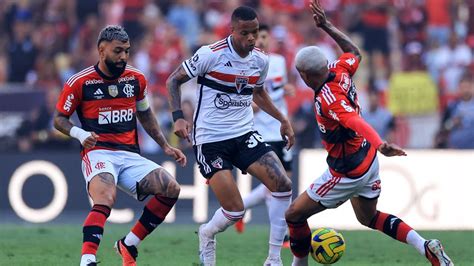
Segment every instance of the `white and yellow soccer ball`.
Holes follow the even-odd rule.
[[[341,258],[345,251],[346,246],[345,241],[342,234],[330,228],[320,228],[315,230],[312,234],[311,239],[311,255],[316,262],[323,264],[332,264],[336,262]]]

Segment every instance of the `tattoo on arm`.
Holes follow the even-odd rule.
[[[141,195],[151,195],[160,194],[172,198],[177,198],[179,195],[179,187],[172,176],[168,173],[162,168],[153,171],[140,181],[138,185],[138,190]]]
[[[361,61],[362,57],[359,49],[351,40],[347,35],[342,32],[331,23],[328,21],[325,25],[321,27],[322,29],[332,37],[343,51],[344,52],[348,52],[352,53]]]
[[[186,82],[190,79],[183,67],[180,65],[168,78],[166,82],[167,89],[168,89],[169,96],[168,96],[171,109],[173,111],[181,109],[181,92],[180,85]]]
[[[162,132],[160,127],[151,108],[149,108],[145,111],[138,111],[137,113],[137,117],[140,122],[147,133],[162,147],[167,144],[167,141],[165,137]]]
[[[69,117],[59,113],[56,111],[54,115],[54,127],[61,132],[66,135],[69,135],[71,129],[74,125],[70,122]]]

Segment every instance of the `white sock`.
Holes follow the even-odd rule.
[[[424,256],[425,254],[424,242],[427,240],[422,237],[414,230],[410,230],[407,235],[407,236],[406,240],[408,244],[412,245],[420,254]]]
[[[226,211],[222,208],[217,209],[214,215],[211,219],[203,228],[203,233],[212,239],[217,233],[225,231],[228,227],[232,225],[237,221],[243,218],[245,211],[235,212]]]
[[[96,256],[92,254],[83,254],[81,258],[80,266],[88,266],[86,265],[92,262],[96,262]]]
[[[252,208],[257,205],[264,201],[267,193],[270,193],[266,187],[265,185],[261,184],[254,189],[243,199],[244,207],[245,209]]]
[[[285,213],[291,203],[291,199],[292,191],[286,192],[271,192],[272,196],[268,203],[268,207],[270,223],[269,251],[269,257],[273,257],[277,256],[280,257],[281,247],[282,246],[287,229],[287,226],[285,218]]]
[[[141,243],[141,239],[132,232],[129,232],[125,238],[124,241],[127,246],[132,246],[139,247],[137,246]]]
[[[299,258],[295,256],[293,256],[293,259],[292,266],[308,266],[308,256],[302,257],[304,258]]]

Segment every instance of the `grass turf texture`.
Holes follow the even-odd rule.
[[[1,224],[0,229],[0,265],[79,265],[82,236],[82,227],[78,225],[50,225],[44,226]],[[429,265],[426,259],[422,257],[411,247],[393,240],[379,232],[371,231],[341,231],[346,241],[346,253],[336,265]],[[198,245],[197,236],[194,232],[198,226],[169,225],[165,224],[160,227],[140,245],[139,250],[138,265],[198,265],[199,260],[197,253]],[[238,234],[231,228],[225,232],[218,235],[217,242],[217,265],[262,265],[267,256],[268,227],[261,225],[248,225],[244,234]],[[428,238],[437,238],[441,240],[449,255],[457,265],[474,265],[474,231],[421,231],[422,235]],[[115,254],[112,243],[127,233],[130,226],[107,224],[98,254],[98,258],[101,262],[99,266],[117,265],[121,264],[120,258]],[[285,248],[282,253],[284,265],[291,265],[291,252]],[[310,265],[317,265],[310,257]]]

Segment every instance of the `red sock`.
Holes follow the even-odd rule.
[[[83,237],[82,254],[91,254],[96,255],[98,247],[103,234],[103,229],[107,218],[109,217],[111,209],[107,206],[103,205],[95,204],[87,217],[84,222],[83,229]]]
[[[378,230],[382,232],[399,241],[406,243],[406,239],[408,232],[413,229],[396,216],[378,211],[373,218],[369,226],[370,228]]]
[[[311,241],[311,231],[306,220],[302,223],[294,223],[287,221],[289,229],[289,233],[290,247],[292,252],[296,257],[301,258],[306,257],[310,251]]]
[[[162,196],[156,195],[152,198],[151,198],[145,206],[142,215],[134,226],[131,231],[141,240],[142,240],[154,230],[158,225],[162,223],[166,216],[172,208],[176,202],[178,198],[170,198]]]

